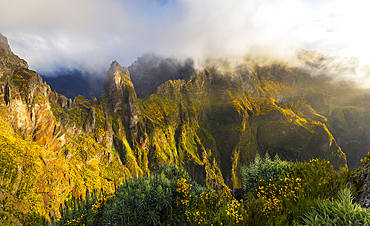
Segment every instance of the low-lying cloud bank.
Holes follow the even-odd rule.
[[[106,70],[113,59],[128,67],[137,57],[149,52],[154,52],[165,57],[193,58],[196,66],[201,66],[206,58],[237,58],[250,54],[293,62],[297,58],[296,49],[315,50],[324,54],[359,58],[354,75],[344,75],[356,79],[365,79],[368,74],[367,65],[370,61],[367,52],[370,48],[370,33],[366,31],[365,22],[370,20],[365,1],[355,0],[324,1],[308,0],[225,0],[169,0],[165,1],[131,0],[71,0],[59,1],[37,0],[32,1],[22,0],[11,1],[1,0],[0,15],[0,32],[7,36],[14,52],[29,62],[31,68],[45,75],[52,75],[61,68],[78,69],[89,73]]]

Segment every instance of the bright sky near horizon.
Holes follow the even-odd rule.
[[[309,50],[316,50],[322,54],[359,57],[363,64],[369,64],[370,34],[366,26],[370,18],[368,1],[362,0],[213,0],[62,0],[0,0],[0,32],[7,37],[14,53],[25,59],[32,69],[44,74],[51,74],[58,69],[65,68],[88,70],[106,70],[112,60],[116,60],[126,67],[144,53],[153,52],[166,56],[189,57],[199,60],[209,57],[242,56],[256,49],[270,56],[285,57],[291,54],[291,50],[297,47]]]

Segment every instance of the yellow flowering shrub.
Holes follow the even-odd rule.
[[[185,214],[187,218],[187,222],[191,225],[207,225],[208,219],[204,216],[207,216],[207,212],[205,210],[201,210],[197,209],[198,210],[193,210],[189,209],[191,210],[186,210]]]
[[[78,219],[74,219],[68,220],[62,225],[64,226],[85,226],[86,218],[86,214],[82,214]]]
[[[242,199],[241,202],[240,202],[234,199],[231,201],[232,202],[227,204],[226,214],[226,218],[225,220],[233,225],[238,225],[238,224],[243,222],[244,218],[243,216],[247,216],[247,213],[245,209],[244,208],[244,204]],[[224,225],[226,225],[225,223]]]
[[[186,217],[188,225],[243,225],[243,222],[247,215],[244,205],[242,201],[240,202],[233,198],[231,194],[231,191],[226,185],[218,195],[214,190],[208,190],[203,192],[198,196],[194,198],[194,203],[185,212]]]
[[[189,202],[191,197],[190,192],[191,186],[193,186],[189,183],[186,182],[188,181],[184,178],[180,178],[182,179],[178,179],[176,190],[177,194],[176,199],[176,206],[178,207],[182,205],[185,206],[189,206]]]
[[[326,199],[333,197],[340,189],[340,188],[345,186],[346,182],[346,171],[336,171],[330,161],[316,158],[317,159],[312,159],[308,162],[300,163],[295,163],[295,170],[294,174],[298,177],[302,179],[302,183],[306,194],[313,198],[317,198]]]
[[[191,224],[192,225],[210,225],[212,221],[212,217],[215,211],[215,209],[217,213],[217,209],[220,208],[221,201],[218,195],[212,190],[213,191],[207,191],[202,193],[197,197],[195,205],[192,205],[190,209],[186,210],[185,214],[187,218],[187,222]]]
[[[246,221],[248,225],[300,225],[304,222],[302,220],[308,210],[310,210],[317,200],[326,201],[331,198],[335,197],[338,190],[346,184],[345,174],[339,171],[335,171],[328,160],[313,159],[309,162],[300,162],[294,163],[286,174],[277,174],[273,177],[268,178],[260,176],[256,181],[256,186],[253,191],[248,193],[247,198],[248,219]],[[266,163],[260,163],[260,167],[254,168],[254,172],[260,172]]]
[[[274,180],[269,179],[268,181],[262,179],[258,181],[260,186],[256,189],[257,194],[257,198],[261,199],[263,201],[264,205],[262,210],[262,214],[269,217],[279,215],[283,211],[291,211],[286,208],[288,202],[292,203],[296,203],[300,195],[304,195],[301,183],[301,179],[292,177],[288,173],[287,177]]]
[[[103,195],[101,198],[97,200],[95,204],[92,205],[92,211],[95,216],[101,214],[102,211],[105,205],[111,200],[115,197],[115,194],[112,194],[108,195]]]

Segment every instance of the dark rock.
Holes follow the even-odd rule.
[[[248,115],[252,118],[254,117],[254,114],[252,110],[248,109],[247,110]]]
[[[67,148],[64,152],[65,158],[68,159],[72,159],[73,157],[69,150]]]
[[[139,121],[140,117],[140,112],[138,107],[136,103],[136,94],[132,82],[130,78],[130,74],[127,68],[121,66],[117,61],[113,61],[110,66],[110,68],[107,73],[107,76],[104,83],[104,89],[109,98],[110,106],[112,112],[119,115],[121,119],[123,125],[128,129],[131,140],[136,140],[138,132],[138,128],[137,125]]]
[[[4,98],[6,105],[9,105],[10,104],[11,94],[11,89],[8,83],[5,87],[5,91]]]
[[[60,107],[65,108],[67,107],[67,100],[64,96],[60,95],[57,96],[58,100],[57,98],[57,103],[58,103]]]
[[[68,99],[67,102],[67,108],[71,108],[73,103],[74,102],[70,99]]]
[[[244,194],[243,189],[239,188],[236,188],[232,190],[231,193],[234,198],[239,201],[240,201],[244,198]]]
[[[93,107],[91,107],[89,114],[86,120],[83,125],[83,129],[88,133],[90,133],[94,132],[95,128],[96,119],[96,115],[95,108]]]
[[[85,96],[89,100],[92,96],[99,97],[104,93],[103,86],[104,81],[105,77],[103,72],[97,71],[90,73],[82,71],[75,69],[72,70],[68,69],[60,69],[62,70],[54,72],[52,77],[46,74],[42,74],[41,76],[53,90],[67,97],[72,99],[79,95]]]
[[[366,164],[368,165],[364,165],[356,170],[354,172],[350,177],[351,180],[356,181],[356,188],[357,186],[359,192],[357,194],[357,204],[358,204],[365,208],[368,208],[370,204],[370,177],[370,164]]]

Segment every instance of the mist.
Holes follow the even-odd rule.
[[[327,55],[359,59],[351,73],[347,70],[334,72],[335,76],[356,80],[367,80],[370,59],[366,51],[370,49],[369,39],[370,33],[366,31],[365,23],[370,20],[370,16],[366,11],[366,1],[354,0],[325,1],[309,0],[225,0],[169,0],[165,1],[133,0],[71,0],[59,1],[37,0],[32,1],[22,0],[0,0],[0,30],[8,39],[13,52],[28,61],[30,68],[46,76],[52,76],[59,70],[76,70],[101,76],[100,71],[106,71],[111,61],[116,59],[122,66],[128,66],[144,53],[155,53],[165,57],[192,58],[196,67],[201,67],[206,59],[229,58],[242,58],[249,54],[257,57],[280,60],[293,63],[297,61],[297,51],[304,49]]]

